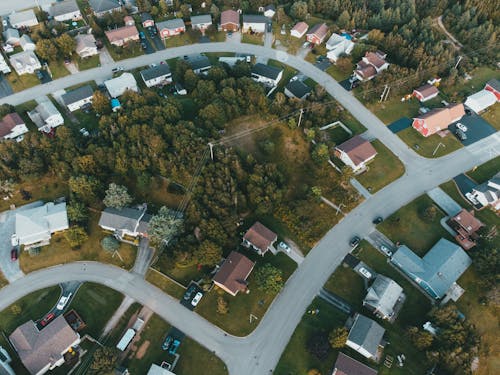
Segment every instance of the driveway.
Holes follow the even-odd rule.
[[[474,114],[466,115],[460,119],[460,123],[464,124],[467,128],[467,133],[466,131],[467,139],[465,140],[460,140],[464,146],[470,145],[484,138],[496,133],[496,129],[480,116]],[[450,131],[455,135],[456,127],[456,123],[449,126]]]
[[[388,125],[388,127],[393,133],[397,133],[403,130],[408,128],[412,126],[412,122],[411,118],[403,117]]]
[[[44,202],[38,201],[20,207],[15,210],[11,210],[0,213],[0,269],[7,280],[10,282],[14,281],[20,278],[24,275],[19,266],[19,260],[15,261],[11,261],[10,253],[12,248],[11,241],[11,237],[15,230],[15,215],[17,212],[21,212],[27,209],[42,206]]]
[[[106,47],[103,47],[99,52],[100,65],[103,66],[107,65],[115,63],[114,62],[114,61]]]
[[[153,35],[155,36],[148,36],[148,38],[150,38],[153,43],[154,48],[158,51],[163,50],[166,48],[164,43],[158,35]]]
[[[273,32],[268,32],[266,31],[264,39],[264,47],[267,48],[272,48],[272,46],[274,42],[274,36]]]
[[[427,194],[445,213],[449,216],[454,216],[463,208],[459,204],[452,199],[449,195],[440,188],[437,187],[427,192]]]
[[[0,74],[0,98],[8,96],[14,93],[9,83],[5,78],[3,74]]]
[[[138,252],[136,258],[135,263],[131,271],[143,276],[144,276],[148,269],[152,259],[154,253],[153,249],[149,247],[149,240],[146,238],[142,238],[139,243]]]
[[[229,33],[226,33],[226,42],[231,43],[240,44],[242,36],[240,32],[234,32],[230,35]]]
[[[388,238],[382,233],[376,229],[370,233],[369,234],[365,239],[374,247],[378,250],[380,251],[380,247],[383,245],[385,246],[394,253],[397,249],[397,246]],[[385,257],[387,255],[381,252]]]
[[[146,48],[143,48],[145,54],[151,54],[155,52],[155,50],[152,45],[149,39],[147,38],[145,39],[141,39],[140,42],[145,44]],[[141,47],[142,49],[142,46]]]
[[[71,74],[75,74],[79,72],[79,70],[76,65],[76,64],[72,62],[70,63],[65,65],[67,69]]]

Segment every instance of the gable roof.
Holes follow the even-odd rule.
[[[465,115],[464,107],[462,103],[455,104],[451,104],[445,107],[441,108],[436,108],[415,119],[425,120],[425,123],[431,134],[442,128],[446,128],[453,122],[458,120]]]
[[[391,257],[391,262],[413,278],[419,278],[429,285],[430,290],[424,289],[435,298],[442,298],[451,286],[472,263],[471,259],[460,246],[445,239],[441,238],[427,253],[423,258],[418,257],[414,252],[404,245],[399,247],[395,254]]]
[[[272,231],[259,222],[257,220],[252,226],[245,234],[243,238],[247,241],[251,243],[255,246],[263,251],[267,250],[276,239],[278,235]]]
[[[368,352],[374,357],[376,356],[377,352],[385,331],[384,328],[374,321],[358,313],[355,318],[354,323],[349,332],[348,340],[360,346]]]
[[[205,14],[201,15],[193,16],[190,17],[192,25],[210,23],[212,23],[212,18],[210,14]]]
[[[386,64],[385,58],[383,58],[381,53],[373,52],[366,52],[365,57],[364,57],[367,61],[370,64],[379,69],[385,64]]]
[[[479,230],[479,229],[485,225],[478,219],[474,215],[474,211],[467,211],[466,209],[462,209],[460,212],[451,219],[452,220],[467,230],[468,233],[473,233]]]
[[[492,79],[491,79],[485,84],[500,92],[500,80],[494,78]]]
[[[152,21],[153,19],[151,15],[149,14],[151,13],[144,12],[140,14],[141,18],[141,22]]]
[[[295,79],[295,80],[289,82],[285,87],[286,89],[292,93],[295,97],[300,99],[311,92],[312,89],[307,85],[299,79]]]
[[[64,0],[64,1],[53,3],[50,8],[49,13],[53,17],[75,12],[76,11],[80,11],[78,6],[76,2],[76,0]]]
[[[9,39],[15,39],[10,41],[14,42],[13,43],[18,41],[20,37],[19,31],[17,29],[13,28],[8,28],[3,32],[3,36],[8,43]]]
[[[262,23],[267,24],[265,23],[269,22],[268,18],[262,15],[245,14],[247,15],[243,15],[243,22],[246,23]]]
[[[9,134],[15,126],[24,124],[24,120],[21,118],[19,114],[15,113],[10,113],[6,115],[5,115],[1,121],[0,122],[0,137],[3,137]]]
[[[10,54],[9,60],[11,64],[15,69],[18,68],[18,63],[21,67],[32,66],[39,66],[40,62],[34,52],[30,50],[25,51],[21,52],[11,55]]]
[[[168,20],[157,23],[156,23],[158,30],[167,29],[173,30],[174,29],[181,28],[185,28],[185,25],[183,20],[179,18]]]
[[[312,35],[312,34],[316,35],[319,39],[321,39],[325,38],[327,33],[328,33],[328,26],[324,23],[320,23],[322,24],[317,24],[312,27],[308,32],[307,35]]]
[[[61,353],[80,338],[79,336],[66,321],[64,316],[60,315],[51,322],[40,331],[36,328],[35,323],[31,320],[18,327],[9,337],[11,343],[17,352],[22,362],[32,375],[37,373],[49,364],[53,364],[62,357]]]
[[[171,73],[170,69],[167,63],[163,64],[160,64],[156,66],[147,68],[147,69],[140,71],[142,78],[146,81],[166,75],[172,74]]]
[[[27,10],[18,12],[14,12],[9,15],[9,18],[10,24],[14,25],[20,23],[33,20],[38,21],[35,14],[33,9],[29,9]]]
[[[121,8],[121,6],[118,0],[88,0],[91,7],[94,11],[98,13],[103,12],[109,11],[113,9]]]
[[[299,32],[299,34],[303,35],[308,29],[309,27],[307,23],[303,22],[298,22],[291,30],[291,31],[295,31]]]
[[[194,55],[189,55],[187,61],[192,70],[199,70],[209,68],[212,66],[210,61],[208,57],[204,55],[200,54],[196,54]]]
[[[125,39],[134,37],[138,37],[138,30],[135,25],[128,25],[130,26],[125,26],[107,31],[105,31],[105,34],[107,38],[110,42],[111,43]]]
[[[41,116],[42,120],[46,121],[49,118],[60,113],[55,106],[50,100],[48,100],[38,104],[38,105],[35,109],[36,112]]]
[[[67,229],[69,226],[65,202],[57,204],[48,201],[45,205],[25,210],[16,211],[15,222],[15,233],[19,239],[20,244],[30,244],[50,239],[51,233],[63,229]]]
[[[93,96],[93,89],[90,85],[86,85],[67,92],[61,96],[61,98],[66,106],[79,101]]]
[[[419,93],[424,97],[422,98],[426,98],[436,94],[440,92],[439,91],[437,87],[433,85],[427,84],[426,84],[414,90],[414,91]]]
[[[334,375],[377,375],[377,370],[373,369],[350,357],[341,352],[340,352],[335,363],[334,370]]]
[[[221,25],[227,24],[228,23],[232,23],[238,25],[239,25],[239,21],[240,17],[238,12],[233,10],[226,10],[221,13]]]
[[[256,264],[242,254],[233,250],[225,260],[213,279],[214,281],[224,286],[234,294],[241,290],[246,289],[246,280],[255,265]]]
[[[117,77],[104,81],[104,84],[112,97],[116,97],[122,95],[125,90],[138,87],[134,75],[128,72],[124,72],[123,74]]]
[[[95,37],[91,34],[79,34],[75,36],[76,44],[75,51],[78,53],[87,48],[97,48],[95,43],[96,43]]]
[[[123,230],[134,233],[137,232],[143,233],[147,231],[148,224],[151,218],[151,215],[146,214],[144,210],[126,207],[119,209],[109,207],[102,210],[98,225],[103,227],[112,228],[116,230]]]
[[[497,98],[493,92],[488,90],[482,90],[475,93],[467,97],[467,98],[464,104],[475,112],[478,113],[493,105],[497,102]]]
[[[370,142],[369,142],[360,136],[356,135],[336,147],[338,149],[344,152],[348,155],[351,160],[356,166],[364,162],[377,154],[377,152]]]
[[[379,273],[370,287],[364,300],[364,303],[374,307],[385,316],[391,316],[393,313],[393,309],[403,291],[402,287],[393,280]]]
[[[268,78],[275,80],[283,70],[278,68],[260,63],[257,63],[252,67],[251,72],[254,74]]]

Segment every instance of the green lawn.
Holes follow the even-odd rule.
[[[255,34],[243,33],[242,36],[241,42],[244,43],[246,43],[258,45],[264,45],[264,41],[263,38],[264,38],[263,34]]]
[[[112,58],[115,61],[127,59],[139,56],[145,54],[139,43],[133,43],[129,46],[125,47],[119,47],[111,45],[106,38],[105,43],[106,47]]]
[[[88,334],[97,339],[100,335],[104,327],[124,298],[122,294],[101,284],[85,283],[79,289],[70,304],[67,310],[74,309],[82,318],[87,326],[81,333],[81,335]]]
[[[500,160],[500,156],[497,157],[479,166],[471,171],[467,172],[467,175],[480,184],[481,183],[485,182],[495,175],[495,174],[499,172]]]
[[[165,44],[167,48],[177,47],[185,45],[192,44],[193,42],[187,33],[182,33],[184,34],[174,36],[169,38],[165,39]]]
[[[408,128],[397,133],[397,134],[409,147],[414,149],[419,154],[425,157],[432,158],[437,158],[450,153],[462,147],[462,145],[451,132],[443,138],[436,134],[426,137],[423,136],[417,131],[411,127]],[[441,142],[444,146],[437,147]]]
[[[94,111],[90,111],[90,113],[85,113],[81,110],[79,110],[72,112],[72,113],[78,121],[79,123],[79,128],[83,127],[90,131],[91,130],[98,130],[99,118],[97,117],[96,116]]]
[[[361,311],[362,307],[362,303],[366,293],[363,280],[360,276],[353,271],[352,268],[346,265],[341,264],[330,277],[324,286],[328,290],[336,294],[344,299],[351,304],[352,308],[357,311]]]
[[[305,36],[301,38],[297,38],[290,35],[290,30],[288,27],[285,35],[281,35],[281,26],[276,23],[273,23],[273,31],[275,38],[275,42],[273,47],[277,48],[278,44],[282,46],[287,49],[287,52],[294,55],[298,52],[302,45],[305,41]]]
[[[256,270],[263,264],[270,263],[282,270],[284,280],[288,279],[296,268],[296,263],[283,253],[279,253],[275,256],[268,253],[262,260],[259,255],[252,254],[248,251],[245,251],[245,255],[251,259],[258,262],[248,279],[250,294],[239,293],[235,298],[220,289],[215,288],[204,296],[196,310],[198,314],[230,333],[237,336],[243,336],[247,335],[255,329],[260,321],[249,322],[249,315],[253,314],[261,320],[276,295],[272,293],[267,294],[260,290],[255,280]],[[229,307],[229,313],[225,315],[217,314],[217,300],[218,296],[223,296],[228,303]]]
[[[381,141],[376,140],[371,143],[377,151],[377,154],[374,160],[369,164],[368,170],[355,178],[366,188],[369,188],[372,193],[377,191],[403,175],[405,170],[403,165],[399,159],[386,147],[385,147]]]
[[[484,113],[482,115],[483,118],[490,124],[498,130],[500,130],[500,104],[496,104],[491,107]]]
[[[456,101],[464,100],[467,96],[472,94],[484,88],[485,83],[492,78],[500,78],[500,70],[484,66],[475,69],[469,73],[472,77],[472,79],[468,81],[464,80],[450,88],[441,88],[440,90],[445,94]]]
[[[422,195],[405,206],[402,207],[378,226],[378,229],[390,238],[394,242],[398,241],[406,245],[417,254],[422,256],[442,237],[452,240],[451,236],[440,224],[439,220],[445,216],[443,212],[439,209],[427,195]],[[433,221],[424,217],[424,210],[431,206],[436,207],[437,213]]]
[[[403,117],[413,118],[418,115],[418,110],[420,106],[419,100],[412,99],[401,103],[401,97],[395,97],[381,103],[378,102],[366,104],[367,108],[371,110],[377,117],[387,125]]]
[[[70,75],[70,73],[67,69],[63,61],[57,60],[59,61],[53,61],[48,64],[50,71],[52,74],[52,79],[56,79],[61,78],[65,76]]]
[[[350,77],[352,73],[354,66],[354,64],[352,64],[352,69],[348,70],[341,70],[337,65],[333,64],[328,68],[326,69],[326,73],[327,73],[331,76],[337,81],[342,81]]]
[[[135,353],[128,357],[123,364],[127,367],[131,374],[145,374],[148,370],[152,363],[160,365],[162,361],[167,360],[171,363],[174,358],[160,348],[171,326],[163,320],[158,315],[153,315],[142,332],[140,339],[135,345],[139,349],[143,344],[148,346],[147,351],[141,358],[137,358]],[[208,350],[204,348],[189,338],[185,337],[182,342],[178,350],[180,358],[176,365],[174,371],[179,374],[188,375],[208,374],[215,375],[226,375],[227,371],[223,362]]]
[[[99,55],[96,55],[85,58],[78,58],[77,60],[77,64],[78,68],[80,71],[94,68],[99,66],[100,62]]]
[[[39,80],[35,74],[27,74],[19,75],[13,70],[11,73],[5,76],[11,87],[14,92],[19,92],[34,86],[41,84]]]
[[[147,274],[146,279],[147,281],[156,286],[166,293],[175,298],[180,299],[184,295],[185,289],[176,284],[164,276],[160,273],[152,269],[150,269]]]

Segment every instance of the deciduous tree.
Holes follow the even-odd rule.
[[[100,243],[102,248],[106,251],[112,253],[118,250],[120,246],[120,244],[118,240],[111,236],[105,236],[101,241]]]
[[[197,260],[199,264],[209,266],[213,266],[217,264],[221,260],[222,254],[222,248],[213,242],[208,240],[204,240],[200,245],[195,255]]]
[[[58,48],[62,55],[68,57],[72,55],[75,50],[76,46],[76,42],[74,38],[73,38],[68,34],[63,34],[57,38],[56,41]]]
[[[223,296],[218,296],[217,301],[217,313],[224,315],[228,313],[229,311],[228,303],[224,298]]]
[[[68,218],[72,223],[85,224],[88,220],[88,210],[84,203],[76,201],[72,201],[67,207],[67,210]]]
[[[118,358],[118,350],[113,347],[99,347],[94,353],[90,367],[90,373],[93,375],[102,375],[110,373],[114,368],[117,362]]]
[[[278,293],[283,286],[283,275],[282,271],[278,268],[274,266],[269,263],[264,264],[264,265],[257,269],[256,274],[256,282],[259,289],[267,293]]]
[[[81,246],[82,244],[88,240],[88,236],[85,230],[81,227],[77,226],[73,226],[68,229],[64,232],[64,236],[71,248],[77,248]]]
[[[43,59],[46,60],[53,61],[57,60],[58,56],[58,50],[56,46],[52,40],[50,39],[40,39],[36,44],[36,51],[38,55],[39,56]]]
[[[347,340],[348,334],[348,330],[344,327],[340,327],[335,329],[329,334],[329,340],[331,347],[335,349],[339,349],[345,346]]]
[[[164,206],[162,206],[156,215],[152,216],[152,217],[149,223],[149,228],[148,233],[150,238],[153,245],[158,245],[162,243],[167,243],[175,237],[180,231],[182,227],[182,219],[176,216],[175,212]]]
[[[126,186],[118,185],[114,183],[110,183],[108,188],[105,193],[105,197],[103,200],[104,205],[107,207],[111,207],[115,208],[120,209],[129,205],[132,201],[132,197],[129,195]]]

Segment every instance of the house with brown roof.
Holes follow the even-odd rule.
[[[335,154],[343,163],[352,168],[353,172],[359,172],[365,169],[368,163],[374,159],[377,154],[377,152],[370,142],[358,135],[356,135],[343,143],[335,147]]]
[[[82,58],[89,57],[98,54],[98,52],[95,37],[91,34],[79,34],[75,36],[76,45],[75,50],[78,55]]]
[[[449,125],[461,119],[465,114],[464,105],[461,103],[457,104],[451,104],[442,108],[436,108],[420,116],[413,119],[412,127],[414,128],[425,137],[436,133],[442,130],[447,129]]]
[[[377,375],[377,370],[373,369],[354,359],[340,352],[335,363],[332,375]]]
[[[462,209],[459,213],[448,220],[448,225],[458,233],[455,238],[462,248],[468,250],[476,245],[476,241],[479,236],[477,235],[477,231],[485,225],[482,222],[474,216],[474,211],[467,211],[466,209]]]
[[[303,22],[299,22],[291,29],[290,34],[292,36],[298,38],[302,38],[305,34],[307,31],[309,27],[307,23]]]
[[[246,281],[256,264],[242,254],[235,251],[232,251],[227,258],[226,258],[213,279],[214,284],[233,296],[236,296],[239,291],[246,291],[248,283]]]
[[[322,43],[325,39],[328,33],[328,26],[324,23],[320,24],[317,24],[310,29],[308,33],[307,31],[306,38],[306,40],[311,43],[318,45]]]
[[[3,117],[3,118],[0,122],[0,138],[5,140],[10,139],[14,139],[17,141],[21,141],[23,137],[23,134],[27,133],[28,129],[23,119],[16,113],[10,113]]]
[[[105,35],[111,44],[116,46],[121,47],[128,43],[130,41],[139,41],[139,33],[135,25],[130,25],[128,26],[124,26],[113,30],[105,31]]]
[[[425,85],[420,87],[414,90],[412,94],[415,97],[421,102],[425,102],[434,98],[439,94],[439,91],[437,87],[433,85],[427,84]]]
[[[258,254],[263,256],[268,250],[272,249],[274,243],[277,239],[277,234],[273,232],[258,221],[257,220],[244,235],[242,245],[248,248],[253,248]]]
[[[31,320],[18,327],[9,337],[9,341],[18,354],[23,364],[31,375],[41,375],[54,368],[60,366],[64,363],[64,354],[71,348],[80,343],[80,337],[65,320],[64,316],[60,315],[42,329],[38,330],[36,324]]]
[[[240,17],[238,12],[233,10],[226,10],[221,13],[221,20],[220,25],[222,30],[227,32],[228,31],[238,31],[240,27]]]
[[[388,68],[389,64],[386,60],[386,54],[380,50],[375,52],[367,52],[360,62],[357,63],[357,66],[354,72],[354,76],[360,81],[367,81],[373,79],[377,75]]]

